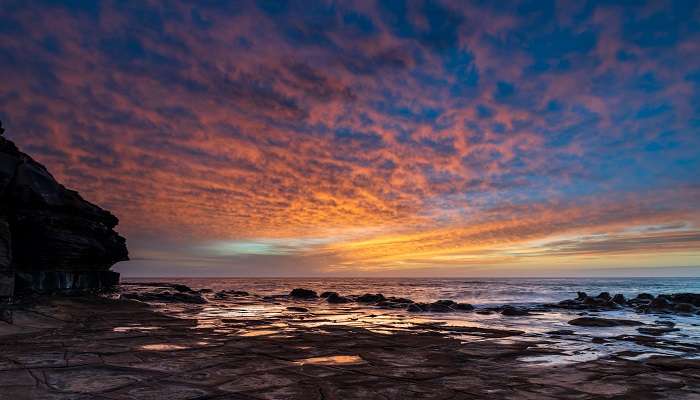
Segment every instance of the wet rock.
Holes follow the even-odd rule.
[[[639,300],[648,300],[650,301],[654,299],[654,296],[648,293],[641,293],[637,295],[636,299]]]
[[[289,311],[305,313],[309,311],[307,308],[303,307],[294,306],[290,306],[285,308]]]
[[[433,304],[440,305],[449,306],[447,307],[452,306],[456,304],[457,303],[452,300],[438,300],[433,303]]]
[[[628,302],[623,294],[616,294],[612,299],[613,302],[620,305],[624,305]]]
[[[348,303],[352,302],[352,300],[346,297],[338,295],[336,292],[332,292],[326,297],[326,301],[331,304],[341,304]]]
[[[650,308],[656,310],[663,310],[668,309],[672,307],[672,305],[667,298],[660,296],[659,296],[650,302],[649,306]]]
[[[671,321],[658,320],[653,322],[658,325],[663,325],[669,327],[675,327],[676,324],[675,323]]]
[[[179,292],[184,292],[191,293],[195,292],[194,290],[187,286],[183,284],[172,284],[171,287]]]
[[[301,299],[314,299],[318,298],[318,296],[316,292],[312,290],[301,288],[295,288],[290,292],[289,296],[294,298]]]
[[[671,301],[675,303],[687,303],[692,305],[696,307],[700,307],[700,293],[679,293],[677,294],[673,294],[669,296]]]
[[[431,303],[427,304],[421,304],[422,308],[426,311],[430,312],[434,312],[441,313],[450,312],[454,311],[450,306],[444,303],[442,303],[438,301],[438,302]]]
[[[387,299],[388,300],[381,301],[375,304],[376,307],[387,309],[396,309],[405,308],[407,304],[393,302]]]
[[[357,298],[357,301],[363,303],[376,303],[385,300],[385,298],[382,294],[378,293],[379,294],[373,294],[367,293],[363,295],[362,295]]]
[[[657,327],[640,327],[636,329],[638,330],[637,331],[643,334],[655,336],[659,336],[672,332],[678,331],[681,329],[668,327],[663,328]]]
[[[608,341],[604,338],[600,337],[593,337],[591,340],[592,343],[598,344],[602,344],[607,342]]]
[[[563,330],[557,330],[545,332],[548,334],[551,335],[559,335],[564,336],[573,335],[576,333],[572,330],[562,329]]]
[[[460,311],[470,311],[474,310],[474,308],[471,304],[465,303],[457,303],[452,306],[453,309]]]
[[[524,309],[512,306],[503,306],[501,310],[501,314],[505,316],[523,316],[530,315],[528,311]]]
[[[653,366],[662,370],[672,371],[691,370],[700,370],[700,359],[692,359],[662,356],[653,356],[646,360],[646,364]]]
[[[598,299],[602,299],[606,301],[606,302],[611,300],[612,298],[609,292],[601,292],[597,297]]]
[[[338,293],[336,292],[330,291],[326,291],[322,293],[321,292],[320,298],[326,298],[332,295],[338,296]]]
[[[417,304],[409,304],[409,306],[405,309],[409,312],[423,312],[424,310]]]
[[[228,296],[226,292],[224,291],[220,291],[218,292],[213,295],[214,299],[221,300],[228,298]]]
[[[121,294],[119,298],[147,302],[154,302],[177,303],[204,304],[208,301],[199,293],[189,293],[177,292],[173,293],[168,291],[161,291],[159,292],[148,292],[126,293]]]
[[[386,298],[387,301],[391,301],[393,303],[402,304],[407,305],[405,304],[410,304],[414,302],[413,300],[406,298],[395,297],[391,296]]]
[[[584,292],[579,292],[581,291],[577,292],[577,298],[576,300],[582,301],[587,298],[590,297]]]
[[[570,325],[592,327],[605,327],[628,326],[632,326],[645,325],[638,321],[619,319],[611,319],[595,317],[581,317],[575,319],[568,322]]]
[[[689,303],[678,303],[673,306],[673,311],[680,313],[692,313],[696,311],[696,307]]]
[[[245,297],[250,295],[249,293],[245,291],[233,290],[223,290],[216,292],[213,297],[216,299],[220,300],[222,299],[226,299],[230,297]],[[207,293],[202,290],[200,290],[199,293]]]

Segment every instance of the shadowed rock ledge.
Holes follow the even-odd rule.
[[[66,188],[54,179],[45,167],[18,149],[12,141],[0,136],[0,301],[8,299],[16,292],[47,292],[69,290],[97,289],[115,285],[119,280],[119,274],[109,270],[114,263],[129,259],[124,238],[112,229],[118,224],[118,219],[109,212],[85,200],[75,191]]]

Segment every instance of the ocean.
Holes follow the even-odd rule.
[[[262,295],[288,294],[293,288],[308,288],[320,293],[324,291],[335,291],[343,295],[371,293],[381,293],[387,296],[406,297],[418,302],[446,299],[478,305],[500,305],[504,304],[525,305],[555,302],[576,297],[577,292],[583,291],[596,296],[599,292],[621,293],[629,298],[641,293],[649,293],[653,294],[691,292],[700,293],[700,278],[478,278],[442,278],[438,279],[426,278],[124,278],[128,282],[144,282],[148,281],[181,283],[197,289],[208,288],[215,290],[241,290]]]
[[[553,355],[533,357],[522,361],[546,365],[588,361],[612,355],[637,359],[658,355],[674,355],[689,358],[700,358],[700,317],[696,315],[637,313],[631,308],[600,312],[569,310],[553,308],[518,317],[506,316],[489,310],[504,304],[528,307],[574,298],[581,291],[597,296],[600,292],[621,293],[631,299],[640,293],[665,294],[688,292],[700,293],[700,278],[528,278],[504,279],[346,278],[126,278],[124,282],[156,282],[184,284],[194,289],[210,289],[207,304],[190,306],[160,305],[163,312],[197,319],[202,327],[226,326],[225,320],[259,321],[235,334],[242,335],[278,334],[332,324],[361,328],[388,335],[400,331],[437,333],[467,342],[484,339],[472,334],[464,334],[465,329],[474,328],[517,330],[523,332],[516,340],[541,341],[544,337]],[[312,289],[318,293],[333,291],[345,295],[372,293],[408,298],[418,302],[430,302],[443,299],[475,305],[476,312],[412,313],[402,309],[388,309],[356,303],[342,304],[329,304],[322,299],[307,301],[290,299],[285,296],[294,288]],[[674,330],[659,338],[642,336],[636,326],[595,327],[573,326],[568,322],[581,316],[634,320],[649,327],[674,326]],[[218,299],[211,294],[223,290],[248,291],[252,296]],[[297,315],[289,310],[289,306],[305,308],[309,313]],[[554,333],[560,331],[572,332],[564,335]]]

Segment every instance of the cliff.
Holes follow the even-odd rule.
[[[66,290],[98,289],[118,284],[119,274],[109,270],[114,263],[129,259],[125,239],[113,230],[119,220],[109,212],[85,200],[75,191],[66,188],[55,180],[45,167],[17,148],[14,143],[3,137],[0,130],[0,298],[8,298],[19,291],[46,292]]]

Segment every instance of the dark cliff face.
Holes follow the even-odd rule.
[[[14,144],[0,135],[0,297],[8,297],[13,290],[48,291],[70,289],[91,289],[112,285],[118,282],[118,274],[108,270],[114,263],[129,259],[125,239],[112,229],[118,224],[118,219],[107,211],[85,200],[76,192],[58,183],[45,167],[17,149]]]

